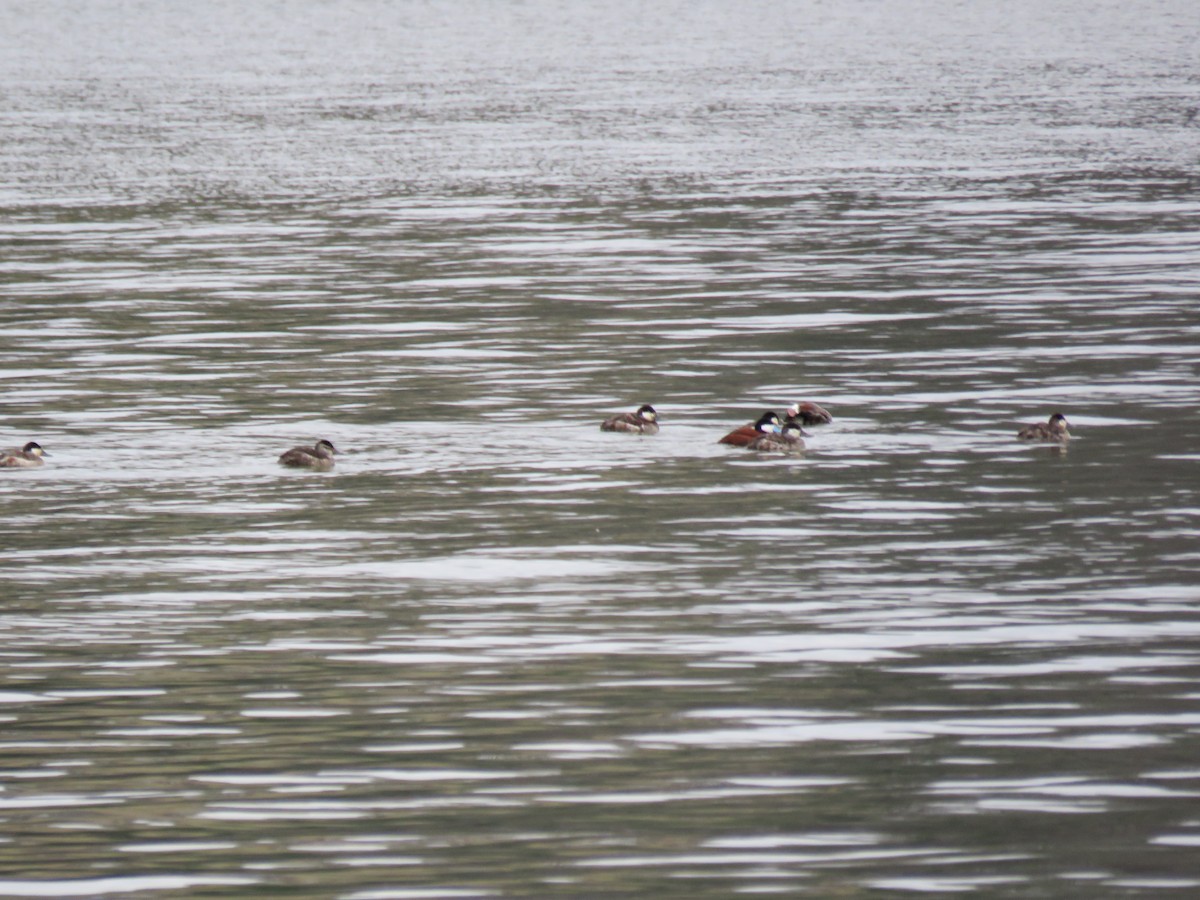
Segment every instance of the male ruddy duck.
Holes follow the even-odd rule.
[[[765,411],[757,421],[741,426],[720,439],[718,443],[741,447],[746,447],[759,437],[765,434],[776,434],[781,426],[779,418],[773,411]]]
[[[659,433],[658,415],[655,409],[649,404],[644,404],[632,413],[625,413],[613,416],[603,421],[600,426],[601,431],[633,433],[648,435]]]
[[[288,467],[307,468],[324,471],[332,469],[334,465],[333,455],[338,452],[330,441],[323,439],[317,441],[313,448],[301,447],[295,447],[282,454],[279,458],[279,463]]]
[[[762,432],[746,446],[747,450],[762,452],[791,453],[803,451],[806,445],[801,437],[804,433],[797,422],[790,418],[783,426],[779,434],[771,431]]]
[[[797,420],[802,425],[812,426],[822,424],[831,424],[833,420],[831,414],[818,404],[810,401],[799,401],[791,406],[788,410],[788,418]]]
[[[780,425],[780,421],[777,415],[772,411],[765,411],[757,421],[743,425],[727,434],[718,441],[718,443],[732,446],[745,447],[759,436],[765,432],[775,432]]]
[[[1025,441],[1067,442],[1070,438],[1067,421],[1061,412],[1057,412],[1049,417],[1048,423],[1038,423],[1026,426],[1019,431],[1017,435],[1018,439]]]
[[[16,448],[0,451],[0,467],[36,467],[44,464],[43,457],[49,455],[38,443],[30,441],[21,448]]]

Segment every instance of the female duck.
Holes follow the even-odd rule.
[[[1025,441],[1065,442],[1070,439],[1067,420],[1061,412],[1057,412],[1049,417],[1048,423],[1036,423],[1022,428],[1017,435],[1018,439]]]
[[[778,434],[771,431],[762,432],[746,446],[747,450],[762,452],[791,453],[803,451],[806,445],[801,437],[804,433],[797,422],[793,419],[789,418]]]
[[[658,414],[650,404],[644,404],[632,413],[625,413],[613,416],[603,421],[600,427],[601,431],[634,433],[638,434],[651,435],[659,433]]]
[[[801,425],[810,426],[822,424],[831,424],[833,420],[831,414],[819,405],[810,401],[798,401],[788,409],[788,418],[797,420]]]
[[[30,441],[21,448],[16,448],[0,451],[0,467],[36,467],[44,464],[43,457],[48,455],[38,443]]]
[[[732,446],[745,447],[765,432],[776,432],[780,426],[780,421],[777,415],[772,411],[765,411],[757,421],[741,426],[719,439],[718,443]]]
[[[307,468],[323,471],[331,470],[334,465],[333,457],[337,452],[334,446],[330,441],[324,439],[317,441],[313,448],[301,447],[295,447],[282,454],[279,458],[279,463],[288,467]]]

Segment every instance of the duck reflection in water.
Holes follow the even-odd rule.
[[[622,413],[606,419],[600,425],[601,431],[630,433],[650,435],[659,433],[658,415],[654,407],[645,403],[632,413]]]
[[[285,466],[297,468],[307,468],[326,472],[334,467],[334,455],[338,452],[329,440],[323,439],[318,441],[312,448],[304,447],[295,447],[282,454],[279,458],[279,463]]]

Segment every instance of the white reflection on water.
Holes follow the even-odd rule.
[[[148,891],[174,891],[201,890],[211,887],[244,887],[257,884],[260,879],[243,876],[219,876],[201,874],[189,875],[176,874],[171,875],[119,876],[37,881],[0,879],[0,890],[8,897],[94,897],[112,894]]]
[[[522,580],[538,581],[550,578],[584,579],[612,574],[618,567],[636,577],[653,571],[654,567],[624,560],[609,562],[597,559],[572,559],[568,557],[541,559],[517,551],[509,555],[501,556],[472,552],[451,557],[408,561],[404,560],[355,564],[324,565],[321,570],[331,578],[369,576],[374,578],[436,580],[489,583]]]

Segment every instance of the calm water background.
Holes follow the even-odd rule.
[[[1196,896],[1200,889],[1200,97],[1200,7],[1191,0],[1121,3],[426,2],[4,2],[0,46],[0,442],[41,441],[49,464],[0,476],[0,895],[381,898],[971,895],[977,897]],[[835,413],[801,459],[759,459],[714,443],[729,428],[805,397]],[[345,452],[329,475],[280,470],[277,453],[324,436]],[[663,433],[646,439],[599,433],[599,419],[649,400],[661,410]],[[1067,452],[1016,443],[1017,426],[1065,411],[1077,435]]]

